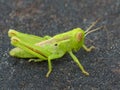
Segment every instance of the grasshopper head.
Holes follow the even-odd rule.
[[[75,51],[79,50],[79,49],[83,44],[84,43],[85,31],[80,28],[76,28],[72,31],[74,31],[74,40],[73,38],[74,45],[72,45]]]

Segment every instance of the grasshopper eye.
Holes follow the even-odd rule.
[[[76,38],[79,42],[81,40],[83,35],[82,34],[81,32],[78,32],[76,36]]]
[[[57,44],[57,43],[53,45],[55,46],[59,45]]]

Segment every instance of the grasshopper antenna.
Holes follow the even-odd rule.
[[[95,22],[92,23],[92,24],[88,27],[88,29],[85,31],[85,36],[86,36],[91,33],[94,32],[100,29],[104,26],[98,27],[98,28],[91,30],[92,27],[94,27],[98,21],[100,20],[100,18],[98,18]],[[90,31],[91,30],[91,31]]]
[[[95,26],[100,19],[99,17],[98,19],[89,26],[85,32],[86,34],[90,29],[91,31],[91,28]]]
[[[91,33],[97,31],[103,27],[102,25],[101,27],[99,27],[90,31],[86,32],[85,35],[86,36]]]

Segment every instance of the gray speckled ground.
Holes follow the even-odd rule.
[[[36,89],[47,90],[86,90],[119,90],[120,88],[120,30],[120,0],[63,0],[0,0],[0,89],[3,90],[13,89],[17,90],[21,89],[28,90]],[[7,34],[8,30],[12,28],[22,32],[27,33],[33,34],[41,36],[48,35],[52,36],[59,33],[67,31],[76,27],[80,27],[86,29],[91,23],[97,19],[97,18],[101,18],[101,21],[95,26],[98,27],[103,25],[106,27],[102,30],[91,34],[87,37],[86,42],[87,46],[93,45],[96,46],[96,49],[89,53],[88,53],[81,49],[79,52],[75,53],[76,55],[84,66],[90,73],[89,77],[84,76],[76,65],[72,60],[68,54],[61,58],[57,60],[53,61],[53,71],[48,79],[44,77],[47,71],[47,62],[37,63],[30,63],[25,59],[19,59],[11,57],[8,53],[11,48],[14,48],[10,44],[9,36],[8,38]]]

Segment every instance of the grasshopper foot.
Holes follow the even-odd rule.
[[[82,71],[83,74],[87,76],[89,76],[89,73],[86,71]]]
[[[40,62],[44,60],[39,59],[29,59],[28,63],[29,62]]]
[[[46,75],[46,77],[50,77],[49,76],[52,70],[49,70]]]
[[[89,47],[89,48],[84,45],[83,44],[83,48],[88,52],[89,52],[93,49],[95,49],[95,47],[93,46]]]
[[[93,49],[95,49],[95,46],[92,46],[86,50],[89,52]]]

